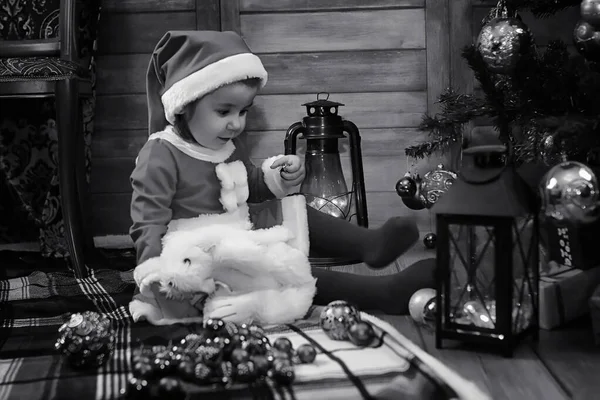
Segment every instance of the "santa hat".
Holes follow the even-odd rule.
[[[147,72],[147,94],[150,134],[164,130],[167,125],[175,123],[175,115],[180,114],[186,105],[225,85],[249,78],[260,78],[261,88],[267,83],[267,73],[260,59],[250,51],[243,39],[236,32],[204,31],[168,31],[154,48]]]

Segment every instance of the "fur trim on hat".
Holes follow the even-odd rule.
[[[170,123],[174,123],[175,119],[175,115],[180,114],[186,105],[225,85],[250,78],[259,78],[261,81],[261,88],[267,83],[267,73],[259,57],[250,53],[242,53],[227,57],[208,65],[173,84],[162,96],[161,98],[165,111],[165,117]]]

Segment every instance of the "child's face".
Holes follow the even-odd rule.
[[[184,111],[184,117],[195,140],[204,147],[214,150],[220,149],[230,140],[240,135],[245,129],[247,113],[258,91],[258,87],[253,86],[242,83],[234,83],[220,88],[215,91],[188,105]]]

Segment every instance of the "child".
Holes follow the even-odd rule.
[[[333,256],[341,255],[362,260],[373,268],[381,268],[392,262],[418,240],[417,226],[408,219],[392,218],[379,229],[366,229],[327,215],[306,206],[302,196],[287,196],[296,192],[305,175],[304,165],[295,154],[268,158],[260,167],[253,166],[243,141],[247,113],[257,93],[267,82],[267,74],[259,58],[251,52],[241,37],[233,32],[201,31],[171,31],[161,39],[153,52],[147,75],[147,89],[150,137],[140,152],[131,179],[133,191],[131,206],[132,225],[130,233],[135,245],[138,265],[161,254],[161,238],[174,221],[205,215],[225,213],[235,200],[227,190],[242,178],[246,182],[248,203],[258,204],[250,214],[255,227],[269,227],[279,220],[288,221],[294,219],[302,226],[302,218],[308,226],[311,249]],[[353,302],[361,309],[377,309],[390,313],[407,313],[408,298],[419,288],[433,286],[433,262],[427,261],[391,276],[367,277],[313,268],[313,274],[317,280],[316,304],[325,304],[333,300],[343,299]],[[240,160],[246,169],[243,177],[235,176],[226,177],[224,165]],[[260,206],[269,203],[279,204],[275,208]],[[273,199],[283,199],[279,202],[266,202]]]

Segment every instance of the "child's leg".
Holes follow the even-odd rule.
[[[435,288],[435,258],[418,261],[400,272],[385,276],[369,276],[333,271],[317,267],[312,268],[313,277],[317,278],[317,293],[312,303],[319,305],[325,305],[334,300],[345,300],[355,304],[361,310],[378,310],[390,314],[407,314],[409,300],[414,292],[422,288]]]
[[[341,256],[360,260],[374,268],[382,268],[389,264],[411,247],[419,239],[419,230],[412,219],[399,217],[391,218],[382,226],[376,229],[367,229],[342,219],[336,218],[307,206],[308,224],[311,250],[322,256]]]

